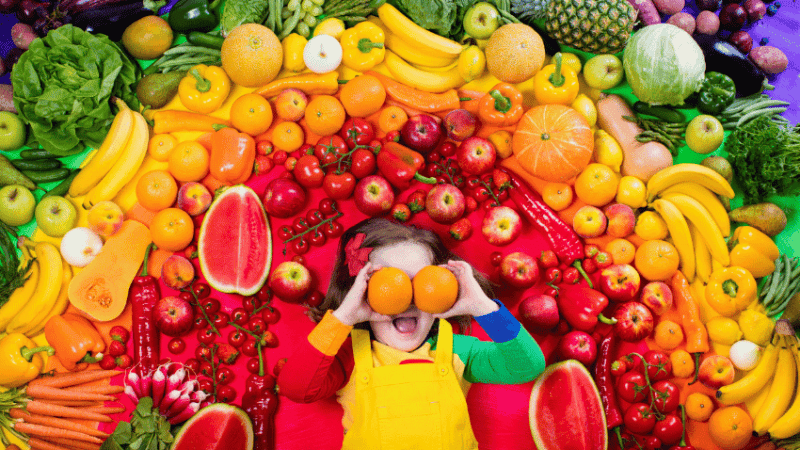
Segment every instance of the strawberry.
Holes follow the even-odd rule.
[[[286,363],[287,362],[287,358],[282,358],[277,361],[273,367],[273,375],[276,379],[277,378],[281,370]]]
[[[607,252],[603,251],[600,251],[591,259],[595,262],[597,269],[601,270],[608,267],[613,264],[613,259],[611,255]],[[584,263],[588,260],[584,260]]]
[[[492,173],[492,180],[494,187],[501,189],[510,187],[510,177],[507,172],[499,169],[494,169]]]
[[[256,175],[260,175],[268,173],[274,166],[273,159],[267,156],[263,155],[259,155],[255,158],[253,174]]]
[[[216,351],[216,356],[220,362],[227,364],[234,364],[239,355],[239,351],[234,347],[227,343],[218,344]]]
[[[125,354],[119,356],[115,358],[115,362],[117,366],[121,369],[126,369],[132,366],[133,362],[132,357],[129,355]]]
[[[115,357],[110,355],[111,354],[105,354],[99,363],[99,365],[102,369],[109,370],[113,369],[117,367],[117,363]]]
[[[409,195],[406,201],[408,208],[414,213],[423,211],[425,208],[425,202],[427,194],[424,190],[418,189]]]
[[[112,340],[108,347],[107,354],[113,357],[120,356],[125,354],[127,350],[125,344],[120,341]]]
[[[449,230],[450,236],[457,240],[462,241],[468,239],[472,234],[472,222],[467,218],[462,218],[452,224]]]
[[[600,249],[597,245],[593,244],[589,244],[585,245],[584,250],[585,257],[589,258],[593,258],[599,251],[600,253]]]
[[[595,259],[585,258],[587,259],[582,260],[581,264],[584,270],[587,274],[595,273],[598,269],[598,265]]]
[[[112,340],[118,341],[123,343],[123,344],[127,343],[128,339],[130,338],[130,334],[128,330],[121,326],[113,326],[109,333]]]
[[[559,264],[557,256],[554,251],[550,250],[542,251],[539,257],[539,260],[543,268],[548,269],[546,268],[557,267]]]
[[[478,209],[478,203],[477,201],[474,197],[468,196],[465,199],[465,209],[464,216],[467,216],[473,212]]]
[[[410,219],[412,210],[405,204],[401,203],[397,203],[392,206],[391,212],[391,216],[395,219],[400,222],[405,222]]]

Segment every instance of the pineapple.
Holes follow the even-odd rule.
[[[550,0],[511,0],[511,12],[519,19],[524,22],[530,22],[535,20],[544,18],[546,15],[546,8]]]
[[[627,0],[550,0],[547,10],[545,26],[548,33],[561,44],[584,51],[599,54],[613,54],[622,50],[630,37],[636,20],[637,12]]]

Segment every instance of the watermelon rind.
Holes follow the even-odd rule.
[[[272,235],[268,217],[258,196],[250,187],[243,185],[237,185],[223,189],[212,202],[204,217],[198,237],[198,253],[200,269],[207,283],[217,291],[225,293],[235,293],[245,296],[255,295],[266,282],[271,267],[272,257]],[[220,274],[214,273],[208,262],[209,258],[213,257],[214,249],[208,247],[206,236],[207,230],[221,226],[216,220],[212,220],[217,206],[230,196],[236,196],[242,199],[243,204],[246,196],[252,197],[259,206],[256,213],[260,214],[265,224],[265,259],[261,272],[248,285],[239,285],[237,280],[232,283],[227,283],[220,280]],[[237,276],[242,273],[238,271]]]
[[[537,420],[542,413],[539,409],[544,405],[539,405],[537,400],[541,398],[544,384],[548,377],[559,371],[571,371],[572,376],[592,387],[591,391],[595,393],[593,397],[583,398],[581,404],[569,406],[585,408],[589,414],[597,415],[602,421],[602,427],[597,434],[602,434],[602,438],[597,440],[603,445],[594,448],[576,449],[569,450],[606,450],[608,446],[608,440],[607,423],[600,394],[592,376],[583,364],[575,360],[567,360],[548,366],[537,379],[531,391],[529,410],[529,419],[532,436],[538,450],[559,450],[561,447],[549,445],[539,433]],[[571,427],[586,427],[588,424],[567,424]]]
[[[175,437],[170,450],[181,450],[180,445],[183,438],[191,433],[201,433],[208,434],[210,431],[204,425],[202,430],[193,425],[206,417],[206,415],[219,412],[235,415],[242,424],[247,436],[245,449],[229,449],[232,450],[252,450],[254,443],[254,434],[251,420],[245,411],[233,405],[222,403],[216,403],[207,406],[201,409],[191,417],[188,421],[184,423]],[[201,449],[193,448],[192,450],[205,450]]]

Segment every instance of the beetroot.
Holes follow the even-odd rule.
[[[720,26],[723,30],[734,31],[741,29],[745,25],[747,18],[747,13],[741,5],[735,3],[724,6],[719,15],[720,22]]]

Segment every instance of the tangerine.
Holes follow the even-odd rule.
[[[173,136],[169,134],[156,134],[149,140],[148,147],[148,154],[157,161],[162,162],[168,161],[171,151],[175,148],[178,143],[177,139]]]
[[[741,408],[736,406],[729,406],[718,409],[711,414],[708,423],[708,430],[712,441],[720,447],[726,450],[736,450],[745,447],[750,440],[753,430],[753,421],[749,414]]]
[[[208,174],[209,168],[209,154],[205,147],[196,141],[185,141],[178,144],[170,153],[168,160],[168,170],[176,180],[181,182],[198,181],[202,180]]]
[[[345,110],[341,102],[333,96],[327,95],[320,95],[310,101],[305,111],[305,118],[308,129],[313,133],[320,136],[327,136],[335,134],[340,130],[345,121]]]
[[[183,250],[190,244],[194,236],[194,224],[189,214],[182,210],[177,208],[168,208],[160,211],[153,217],[150,227],[153,243],[160,249],[175,252]]]
[[[391,131],[399,131],[408,120],[408,116],[404,109],[397,106],[388,106],[382,110],[379,116],[378,121],[379,128],[382,132],[387,133]]]
[[[352,79],[342,86],[339,92],[341,102],[348,115],[355,117],[366,117],[380,110],[383,105],[386,98],[386,92],[384,87],[378,79],[372,76],[366,75],[362,75]]]
[[[412,281],[414,302],[419,309],[432,314],[436,314],[444,312],[450,309],[456,302],[458,295],[458,282],[454,274],[446,268],[434,265],[430,265],[421,269],[414,277]]]
[[[643,277],[649,281],[664,281],[670,279],[678,269],[680,262],[680,257],[677,250],[673,245],[666,241],[660,240],[651,240],[645,242],[636,250],[634,264],[635,267]]]
[[[368,283],[367,296],[370,307],[376,312],[380,314],[393,315],[401,313],[407,310],[411,303],[413,296],[413,289],[411,280],[405,272],[397,268],[391,267],[384,267],[373,273],[370,277]]]
[[[235,84],[247,87],[254,87],[266,84],[273,80],[279,73],[283,63],[283,49],[280,41],[273,31],[267,27],[257,23],[247,23],[235,27],[225,39],[221,48],[221,63],[225,72]]]
[[[285,121],[280,123],[273,129],[272,136],[272,142],[276,149],[291,152],[301,147],[305,140],[303,130],[296,122]]]
[[[634,260],[636,249],[634,245],[629,240],[622,238],[618,238],[609,242],[605,247],[605,251],[611,255],[613,264],[631,264]]]
[[[269,101],[260,95],[253,93],[243,95],[235,100],[231,106],[230,115],[232,126],[242,132],[254,136],[258,135],[267,131],[271,125],[273,120],[273,116],[272,107]]]
[[[614,199],[616,195],[619,180],[611,168],[605,165],[597,163],[591,163],[578,176],[574,184],[575,193],[579,199],[590,205],[598,207],[606,205]]]
[[[688,419],[704,422],[709,419],[714,410],[714,404],[711,398],[707,395],[700,392],[695,392],[688,395],[685,402],[686,415]]]
[[[505,159],[513,154],[512,145],[512,134],[506,130],[498,130],[489,135],[487,138],[495,147],[498,159]]]
[[[670,360],[672,367],[673,376],[677,378],[689,378],[694,374],[695,368],[695,362],[691,354],[682,349],[673,351],[670,355]]]
[[[664,350],[672,350],[678,347],[683,340],[684,336],[681,326],[676,322],[669,320],[662,320],[656,327],[654,331],[654,339],[656,344]]]
[[[168,208],[174,204],[177,197],[178,187],[176,181],[170,173],[164,170],[154,170],[144,174],[138,181],[136,187],[136,196],[139,203],[148,210],[156,212]]]
[[[549,182],[544,187],[542,193],[542,197],[544,201],[549,207],[555,211],[560,211],[565,209],[570,206],[573,200],[573,191],[571,186],[565,183],[553,182]]]

